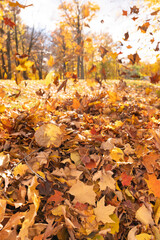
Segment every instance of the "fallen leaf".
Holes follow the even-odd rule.
[[[113,190],[115,190],[115,186],[116,182],[115,181],[112,177],[112,173],[108,173],[110,172],[103,174],[103,173],[101,174],[100,181],[98,183],[100,187],[100,190],[106,190],[106,187],[108,187]]]
[[[54,206],[55,206],[62,202],[64,199],[62,196],[63,195],[62,192],[55,190],[54,189],[55,194],[50,196],[47,201],[47,203],[54,202]]]
[[[7,168],[10,161],[10,155],[8,154],[4,154],[3,152],[1,153],[0,154],[0,170]]]
[[[140,221],[142,224],[147,225],[154,225],[154,222],[152,218],[152,213],[144,204],[136,211],[136,215],[135,216],[139,222]]]
[[[6,200],[0,199],[0,222],[2,222],[4,218],[6,209]]]
[[[111,158],[117,162],[124,161],[124,155],[123,151],[119,148],[116,147],[112,149],[110,153]]]
[[[105,197],[106,196],[102,197],[100,201],[97,202],[97,206],[98,207],[94,208],[94,212],[96,216],[96,218],[98,222],[100,221],[105,224],[106,223],[114,223],[114,222],[111,218],[110,216],[113,214],[115,209],[116,209],[115,207],[110,205],[110,204],[107,206],[105,206]]]
[[[34,137],[35,135],[35,140],[36,142],[39,146],[49,148],[47,147],[53,146],[58,148],[61,145],[62,141],[62,136],[63,134],[61,130],[57,125],[51,124],[46,124],[39,127],[36,131]]]
[[[160,198],[160,190],[159,192],[160,186],[160,180],[156,178],[158,177],[155,176],[155,174],[149,174],[148,177],[148,181],[146,178],[145,180],[147,183],[149,189],[149,193],[153,193],[155,197],[156,197]]]
[[[133,177],[128,175],[124,172],[121,174],[122,181],[121,181],[123,186],[129,186],[131,183],[131,179],[132,181]]]
[[[29,170],[28,166],[25,164],[20,163],[20,164],[15,167],[13,173],[15,177],[19,176],[23,176],[26,172],[28,170]]]
[[[146,233],[143,233],[136,235],[136,240],[149,240],[153,239],[153,235],[151,235]]]
[[[72,186],[68,192],[69,194],[70,192],[70,194],[75,196],[74,202],[84,203],[88,203],[92,205],[95,205],[95,199],[96,195],[94,191],[93,190],[93,185],[87,185],[80,181],[76,181],[78,182]]]

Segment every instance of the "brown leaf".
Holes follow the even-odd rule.
[[[135,5],[132,7],[130,7],[131,11],[130,10],[130,14],[134,13],[137,14],[139,13],[139,7],[138,9]]]
[[[61,145],[62,141],[62,136],[63,134],[61,130],[57,125],[51,124],[46,124],[44,125],[43,125],[37,129],[34,136],[35,136],[35,140],[36,142],[39,146],[49,148],[47,147],[53,146],[58,148]]]
[[[101,54],[102,59],[106,54],[107,54],[108,50],[102,46],[99,47],[99,51]]]
[[[137,53],[133,54],[132,56],[132,54],[128,55],[128,59],[129,59],[131,64],[139,63],[139,62],[141,59]]]
[[[160,10],[159,9],[151,13],[152,16],[157,15],[157,14]]]
[[[146,33],[147,30],[150,25],[150,24],[151,23],[147,22],[145,23],[141,26],[138,27],[138,31],[140,29],[142,33]]]
[[[67,79],[63,81],[57,90],[58,93],[62,88],[64,88],[64,92],[65,91],[67,84],[67,80],[69,79]]]
[[[129,37],[129,33],[127,31],[124,35],[124,36],[123,40],[126,41],[127,41]]]

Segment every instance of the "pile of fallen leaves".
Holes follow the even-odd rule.
[[[116,240],[120,239],[139,240],[160,239],[160,132],[159,128],[160,104],[159,89],[151,84],[129,84],[122,81],[109,84],[103,82],[101,88],[98,83],[81,81],[80,83],[69,83],[65,93],[61,91],[57,92],[56,87],[46,88],[43,84],[35,86],[32,82],[18,90],[4,86],[4,81],[0,87],[0,96],[1,100],[0,109],[0,234],[0,240],[43,240],[47,239],[72,240],[82,239],[105,240]]]

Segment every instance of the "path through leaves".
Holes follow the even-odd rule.
[[[13,239],[30,240],[58,239],[63,240],[71,239],[102,240],[106,239],[113,240],[124,239],[133,240],[151,239],[160,240],[160,231],[160,181],[159,177],[160,165],[160,132],[159,128],[160,104],[158,87],[149,83],[135,82],[112,81],[104,82],[99,87],[99,83],[82,81],[78,83],[69,82],[64,94],[62,90],[57,93],[57,87],[46,87],[43,82],[29,82],[23,86],[23,82],[18,90],[11,82],[0,82],[0,96],[1,100],[0,109],[0,230],[0,239],[5,240]]]

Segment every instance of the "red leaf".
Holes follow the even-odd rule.
[[[47,203],[49,203],[53,201],[54,202],[56,203],[53,205],[57,205],[65,199],[62,197],[62,192],[55,190],[54,189],[55,194],[53,196],[52,194],[50,198],[49,196],[49,200],[48,198]]]
[[[96,168],[96,162],[92,160],[90,162],[85,164],[85,166],[86,168],[92,170],[90,169]]]
[[[81,203],[77,202],[74,206],[75,208],[81,211],[86,210],[88,209],[88,205],[86,204]]]
[[[160,80],[160,75],[157,73],[151,76],[150,77],[150,82],[153,83],[158,83]]]
[[[132,176],[128,175],[124,172],[121,174],[122,181],[121,181],[123,186],[129,186],[131,184],[131,180],[134,178]]]
[[[3,17],[4,23],[12,28],[16,25],[14,22],[13,23],[11,19],[7,17]]]
[[[132,20],[134,21],[138,19],[138,17],[133,17]]]
[[[122,9],[122,14],[123,16],[127,16],[127,11],[123,10]]]

